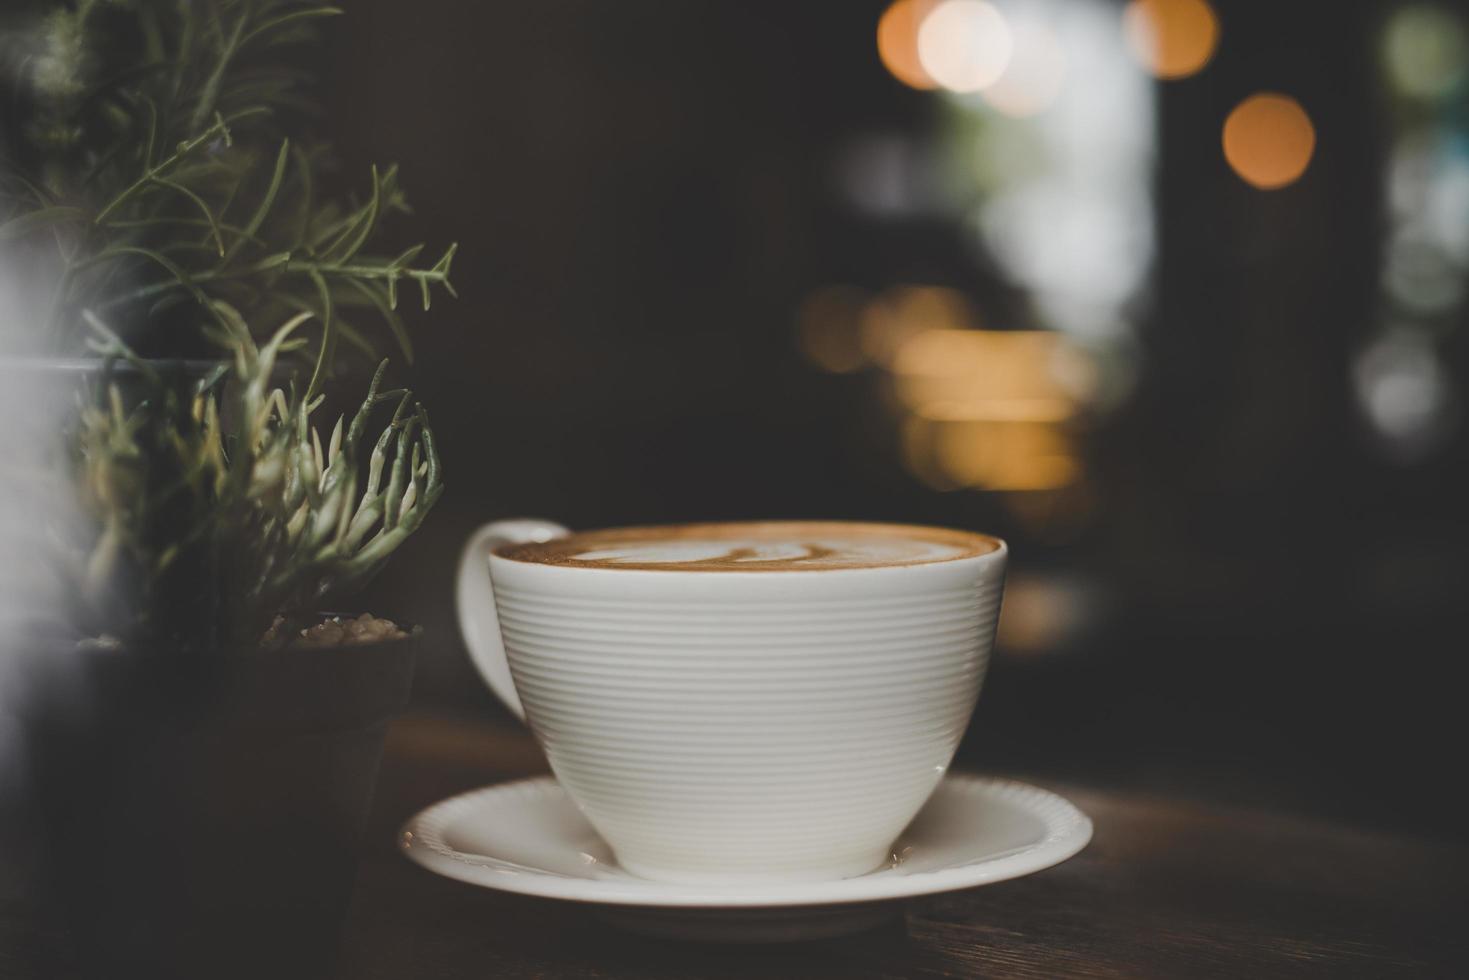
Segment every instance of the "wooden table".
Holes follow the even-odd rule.
[[[445,796],[488,783],[546,771],[544,760],[528,734],[506,722],[415,716],[399,721],[391,735],[373,820],[371,850],[363,866],[349,923],[340,980],[452,980],[456,978],[929,977],[1044,978],[1469,977],[1465,916],[1469,909],[1469,847],[1364,832],[1291,816],[1041,782],[1069,797],[1094,818],[1095,839],[1080,855],[1055,868],[1023,879],[913,902],[904,922],[864,935],[815,943],[765,947],[706,946],[638,938],[602,925],[582,907],[488,891],[435,876],[408,863],[392,849],[396,829],[411,813]]]

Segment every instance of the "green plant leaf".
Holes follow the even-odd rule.
[[[374,306],[387,324],[406,360],[411,365],[415,359],[411,340],[401,315],[391,308],[386,296],[381,293],[370,283],[357,278],[348,278],[347,282]]]
[[[331,291],[321,273],[313,269],[309,274],[317,288],[322,308],[319,315],[323,325],[323,332],[317,358],[306,393],[305,399],[309,402],[313,395],[320,390],[319,386],[329,366],[335,345],[333,302]]]
[[[157,151],[159,115],[156,103],[151,99],[145,97],[144,102],[149,114],[147,136],[144,145],[143,165],[147,168],[151,168]]]
[[[304,247],[309,239],[314,212],[315,195],[314,180],[310,155],[296,147],[291,155],[295,163],[300,188],[295,247]]]
[[[219,88],[241,42],[241,38],[250,15],[248,10],[242,13],[228,36],[224,35],[219,19],[220,4],[211,3],[203,5],[209,11],[219,44],[219,50],[215,53],[214,66],[197,96],[191,123],[191,129],[199,129],[212,114],[217,115]]]
[[[336,318],[336,330],[341,339],[350,344],[368,357],[376,356],[376,348],[366,336],[352,324],[343,318],[338,310]]]
[[[376,229],[381,211],[382,194],[385,183],[392,179],[393,169],[389,170],[387,178],[380,177],[375,165],[372,169],[372,191],[368,202],[347,225],[333,242],[322,251],[320,258],[323,263],[338,264],[351,261]]]
[[[186,159],[197,150],[215,139],[222,139],[228,144],[231,139],[228,120],[216,113],[214,124],[194,137],[179,144],[174,154],[152,167],[147,169],[144,174],[113,198],[93,219],[95,225],[103,225],[111,214]],[[249,111],[233,114],[232,119],[241,119],[255,113]]]
[[[239,43],[240,48],[260,38],[275,32],[280,32],[282,28],[307,20],[340,15],[346,12],[342,8],[328,6],[320,6],[291,12],[271,19],[262,23],[247,33]]]
[[[87,214],[82,208],[58,205],[31,211],[13,218],[0,225],[0,241],[13,241],[27,236],[40,230],[62,224],[79,222],[86,220]]]
[[[260,350],[259,384],[263,387],[268,382],[269,376],[274,367],[277,355],[286,343],[290,335],[302,324],[314,316],[311,312],[304,312],[292,318],[280,327],[268,342]]]
[[[260,229],[274,204],[283,182],[290,157],[290,140],[283,140],[279,150],[270,182],[260,202],[250,220],[245,226],[242,235],[233,242],[224,257],[226,264],[239,250],[247,240],[253,239]]]
[[[132,229],[164,228],[178,226],[184,227],[207,228],[211,227],[207,220],[178,216],[159,216],[150,218],[134,219],[115,219],[108,222],[108,226],[113,228]],[[245,229],[225,222],[219,222],[218,227],[229,236],[236,239],[242,239],[250,244],[265,246],[266,242]]]
[[[207,222],[214,238],[217,252],[222,258],[225,254],[225,248],[223,236],[218,222],[212,210],[198,194],[189,188],[164,177],[155,177],[154,182],[184,196],[194,204],[202,214]]]
[[[55,198],[50,192],[25,177],[20,171],[20,167],[12,160],[0,152],[0,182],[12,182],[18,185],[27,193],[38,208],[50,207],[54,202]],[[7,187],[7,193],[15,193]]]

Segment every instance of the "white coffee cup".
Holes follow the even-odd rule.
[[[532,727],[562,785],[630,873],[657,880],[728,885],[828,880],[865,874],[891,860],[891,845],[940,781],[968,724],[986,670],[1001,598],[1005,543],[979,534],[897,525],[766,522],[598,532],[569,541],[596,543],[598,535],[677,534],[682,550],[665,562],[610,558],[526,561],[521,543],[550,541],[570,533],[551,522],[519,520],[489,524],[472,535],[463,551],[456,588],[460,623],[474,662],[494,692]],[[725,544],[746,528],[761,542],[787,528],[801,540],[861,535],[961,542],[960,557],[864,566],[740,558],[738,564],[688,564],[705,532]]]

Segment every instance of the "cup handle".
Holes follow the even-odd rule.
[[[546,541],[570,534],[567,528],[550,521],[535,519],[514,519],[495,522],[482,526],[471,535],[461,552],[456,583],[456,603],[459,626],[472,660],[484,679],[500,701],[523,721],[524,710],[513,683],[497,618],[489,567],[490,550],[505,544]]]

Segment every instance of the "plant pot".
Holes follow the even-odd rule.
[[[387,724],[408,700],[417,632],[407,638],[332,648],[237,652],[183,672],[176,658],[100,650],[70,651],[69,662],[46,664],[31,708],[41,707],[34,729],[36,795],[49,844],[50,904],[77,945],[89,976],[155,978],[328,977],[355,876],[358,846],[371,800]]]

